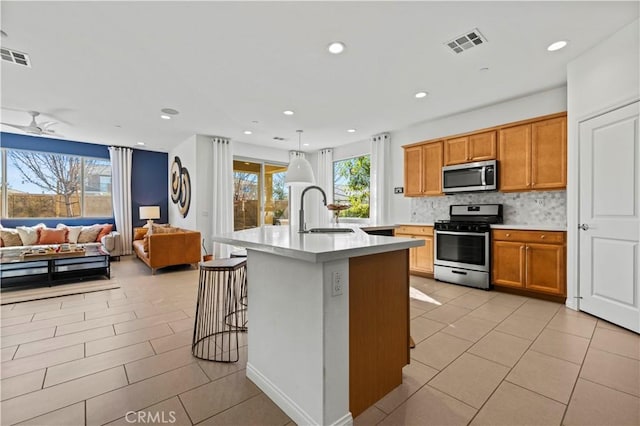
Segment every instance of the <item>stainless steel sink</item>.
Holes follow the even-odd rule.
[[[308,233],[352,233],[355,231],[351,228],[312,228],[304,232]]]

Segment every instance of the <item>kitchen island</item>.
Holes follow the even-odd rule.
[[[352,233],[298,233],[285,226],[266,226],[213,237],[214,241],[247,248],[248,282],[248,351],[247,376],[299,425],[350,425],[356,416],[402,382],[402,369],[409,361],[409,300],[408,249],[423,244],[420,240],[369,235],[354,226]]]

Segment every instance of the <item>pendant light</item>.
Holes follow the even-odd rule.
[[[315,181],[312,169],[310,164],[306,159],[301,156],[301,138],[302,130],[297,130],[299,137],[299,147],[295,157],[291,159],[285,177],[285,184],[292,185],[314,184]]]

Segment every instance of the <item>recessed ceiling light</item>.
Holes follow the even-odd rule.
[[[283,111],[284,116],[285,115],[289,115],[288,116],[294,115],[294,111],[290,110],[287,110]]]
[[[171,108],[164,108],[160,110],[165,114],[172,115],[178,115],[179,113],[180,112],[176,110]]]
[[[303,146],[309,146],[309,143],[304,143]]]
[[[548,46],[547,49],[549,51],[555,51],[559,50],[563,48],[567,45],[567,41],[562,40],[553,43]]]
[[[165,120],[170,120],[171,118],[171,116],[164,114],[163,113],[160,117]]]
[[[253,132],[249,130],[247,130],[243,132],[245,133],[243,134],[247,135],[251,135]]]
[[[428,93],[429,92],[422,91],[420,92],[418,92],[414,95],[416,99],[417,97],[418,99],[427,97]]]
[[[345,51],[345,44],[341,42],[333,42],[329,44],[327,48],[330,53],[335,54],[339,54]]]
[[[144,146],[146,144],[143,142],[137,142],[136,145],[140,146]]]
[[[348,129],[347,132],[350,133],[355,133],[356,131],[356,129]]]

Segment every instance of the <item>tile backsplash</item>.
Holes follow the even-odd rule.
[[[437,197],[417,197],[411,199],[411,222],[422,223],[430,223],[440,220],[449,218],[449,206],[453,204],[503,204],[504,223],[516,225],[537,225],[566,226],[566,191],[526,192],[503,193],[499,192],[484,192],[459,194]]]

